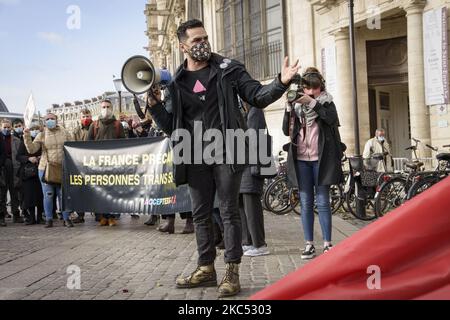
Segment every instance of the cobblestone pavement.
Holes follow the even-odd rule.
[[[98,227],[90,215],[85,224],[71,229],[64,228],[61,221],[52,229],[44,229],[42,225],[28,226],[9,223],[7,228],[0,228],[0,299],[28,299],[37,300],[104,299],[123,300],[127,299],[218,300],[216,288],[175,289],[175,280],[181,273],[188,274],[195,269],[197,259],[195,235],[180,235],[184,222],[177,217],[176,226],[176,234],[171,235],[159,233],[156,228],[143,225],[147,217],[142,217],[138,220],[123,215],[118,227]],[[231,299],[245,299],[268,285],[277,281],[306,263],[300,259],[301,249],[304,245],[299,216],[292,214],[277,216],[270,213],[265,213],[266,238],[271,254],[267,256],[251,258],[244,257],[240,268],[241,294]],[[336,244],[359,230],[363,225],[354,225],[337,216],[333,218],[333,239]],[[70,276],[67,268],[72,265],[78,266],[81,271],[81,290],[71,290],[66,287]],[[219,282],[225,271],[223,252],[219,252],[216,262]],[[315,235],[318,252],[322,249],[320,226],[316,218]]]

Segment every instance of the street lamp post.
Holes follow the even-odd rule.
[[[359,117],[358,112],[357,78],[356,71],[355,39],[354,22],[354,0],[349,0],[349,25],[351,65],[352,82],[353,92],[353,103],[354,125],[355,153],[355,158],[359,158],[363,162],[360,147]],[[357,182],[358,186],[356,193],[356,206],[355,210],[357,215],[362,218],[366,216],[367,193],[361,186],[360,182]]]
[[[118,78],[113,80],[115,88],[118,94],[119,100],[119,114],[123,113],[122,112],[122,95],[121,97],[122,89],[122,79]]]
[[[350,41],[351,63],[352,84],[353,90],[353,104],[354,126],[355,152],[355,156],[360,156],[361,153],[360,146],[359,117],[358,112],[358,105],[357,82],[356,67],[355,44],[354,17],[354,0],[349,0],[349,29]]]

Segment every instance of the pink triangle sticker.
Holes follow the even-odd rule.
[[[193,90],[194,93],[201,93],[206,91],[206,89],[203,85],[198,79]]]

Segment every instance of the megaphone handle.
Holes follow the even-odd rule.
[[[133,100],[136,112],[140,119],[145,119],[145,115],[142,111],[141,107],[137,98],[135,94],[134,96],[134,100]]]

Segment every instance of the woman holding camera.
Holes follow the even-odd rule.
[[[48,113],[45,117],[45,127],[43,132],[38,133],[36,137],[32,140],[30,129],[25,129],[24,134],[24,141],[27,151],[31,154],[36,154],[40,149],[42,153],[39,163],[38,174],[41,183],[44,196],[44,208],[46,219],[46,228],[53,227],[53,202],[56,196],[61,208],[61,188],[62,172],[63,152],[64,142],[72,140],[70,133],[63,128],[57,125],[57,116],[52,113]],[[70,212],[63,212],[64,223],[66,227],[74,227],[69,217]],[[51,178],[55,181],[46,181]]]
[[[332,247],[332,219],[329,194],[331,185],[339,183],[342,179],[342,170],[341,166],[342,150],[339,132],[339,121],[336,108],[331,95],[326,90],[324,78],[316,68],[308,68],[302,76],[297,93],[293,95],[290,91],[289,98],[283,122],[283,133],[290,137],[291,141],[288,146],[288,175],[291,185],[297,185],[300,191],[301,211],[302,222],[306,245],[301,255],[301,259],[312,259],[316,254],[313,237],[314,233],[314,208],[315,202],[319,213],[319,219],[324,243],[323,252],[329,251]]]

